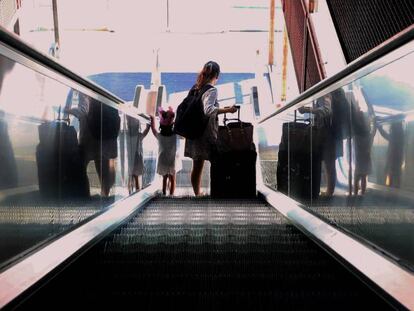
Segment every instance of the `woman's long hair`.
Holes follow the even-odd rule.
[[[218,77],[220,73],[220,67],[217,62],[212,61],[208,61],[204,66],[202,70],[198,75],[196,83],[196,89],[200,89],[214,78],[218,78]]]

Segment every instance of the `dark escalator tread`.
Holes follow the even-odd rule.
[[[291,225],[277,212],[260,200],[211,200],[207,198],[157,198],[129,222],[114,231],[19,307],[26,309],[37,307],[47,309],[55,307],[50,298],[65,302],[73,308],[81,305],[106,308],[132,304],[141,309],[193,307],[212,310],[239,307],[252,310],[271,309],[356,309],[366,302],[375,310],[386,310],[391,308],[344,268]]]

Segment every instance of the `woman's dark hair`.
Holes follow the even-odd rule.
[[[160,125],[159,130],[160,128],[160,134],[163,136],[170,136],[174,134],[173,128],[173,124],[169,125]]]
[[[220,73],[220,67],[217,62],[212,61],[208,61],[204,66],[202,70],[199,74],[197,78],[196,85],[196,89],[200,89],[214,78],[218,78]]]

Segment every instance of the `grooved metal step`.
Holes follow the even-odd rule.
[[[387,304],[374,294],[343,267],[290,224],[275,209],[259,199],[247,200],[212,200],[208,198],[183,197],[179,198],[158,198],[149,203],[144,210],[104,239],[27,301],[21,308],[52,307],[51,298],[65,302],[65,306],[76,307],[85,306],[104,307],[134,304],[138,309],[154,309],[160,307],[171,309],[186,307],[210,310],[241,307],[254,310],[265,309],[357,309],[363,301],[377,310],[389,308]]]

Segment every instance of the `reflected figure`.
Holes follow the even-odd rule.
[[[128,155],[130,175],[130,180],[128,181],[128,185],[129,193],[140,190],[141,188],[139,178],[143,175],[144,171],[143,148],[143,140],[148,133],[150,128],[150,124],[147,125],[143,132],[141,132],[140,127],[140,121],[132,117],[127,116],[128,134]]]
[[[388,146],[385,171],[386,180],[385,181],[385,185],[397,188],[399,188],[401,183],[401,179],[402,167],[404,160],[404,144],[405,138],[404,121],[403,116],[397,115],[392,117],[391,123],[389,129],[389,133],[384,129],[382,124],[377,125],[378,130],[383,137],[388,141]]]
[[[15,64],[15,62],[1,55],[0,56],[0,91],[1,91],[3,83],[4,77],[6,77],[7,73],[11,71],[13,68]]]
[[[5,112],[0,110],[0,189],[6,189],[10,188],[17,187],[18,183],[18,179],[17,166],[12,145],[10,139],[8,132],[8,126],[5,120]]]
[[[318,129],[318,133],[319,138],[322,142],[322,160],[325,166],[327,183],[327,191],[321,195],[331,197],[334,193],[337,179],[336,166],[335,168],[336,159],[343,156],[343,147],[342,142],[348,130],[349,105],[344,93],[343,89],[338,89],[329,94],[328,94],[317,100],[314,107],[303,107],[299,108],[299,113],[312,113],[314,116],[315,125]]]
[[[0,189],[5,189],[10,188],[17,187],[18,181],[17,165],[16,163],[13,149],[8,132],[8,126],[5,120],[5,112],[0,110]],[[0,55],[0,99],[1,97],[1,91],[3,83],[4,78],[13,68],[16,63]]]
[[[371,155],[371,151],[373,143],[373,139],[375,135],[375,131],[372,130],[368,119],[361,110],[359,106],[357,106],[353,115],[352,123],[354,136],[353,137],[355,156],[354,185],[353,189],[354,195],[358,195],[359,189],[361,190],[361,194],[364,195],[366,190],[367,182],[367,176],[371,173],[372,167]]]
[[[85,168],[91,160],[93,160],[101,183],[101,196],[108,197],[111,189],[115,182],[115,162],[114,160],[117,156],[117,139],[120,128],[120,118],[117,110],[83,94],[79,94],[79,102],[78,107],[67,109],[67,112],[78,118],[80,130],[79,137],[79,143],[83,157]]]

